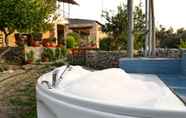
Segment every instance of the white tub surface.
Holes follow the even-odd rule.
[[[49,90],[52,92],[63,95],[68,96],[72,96],[73,98],[77,98],[82,100],[94,102],[108,105],[123,106],[125,107],[136,108],[162,110],[186,111],[186,108],[180,99],[177,98],[164,83],[160,80],[158,76],[154,75],[142,74],[128,74],[124,71],[120,69],[116,68],[99,71],[94,71],[94,72],[86,70],[79,66],[73,66],[71,71],[70,71],[65,74],[63,79],[55,89]],[[43,75],[39,80],[39,84],[43,80],[51,81],[52,77],[52,72]],[[66,67],[62,67],[57,69],[63,70]],[[59,78],[60,72],[58,76]]]

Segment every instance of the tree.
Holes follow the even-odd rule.
[[[161,48],[177,48],[181,47],[179,46],[184,47],[182,46],[186,44],[183,42],[186,42],[186,30],[183,28],[177,29],[177,31],[174,31],[174,29],[170,27],[169,29],[168,27],[168,29],[161,26],[160,25],[160,29],[158,29],[156,34],[158,42],[157,46]]]
[[[112,50],[123,49],[127,49],[127,39],[128,31],[127,33],[128,21],[127,6],[123,4],[123,5],[118,6],[117,11],[118,12],[114,15],[110,14],[110,12],[108,11],[104,11],[103,15],[102,15],[106,22],[104,26],[103,31],[107,32],[108,33],[110,38],[107,38],[112,42],[108,44],[110,44],[110,48],[108,49]],[[144,43],[143,44],[145,37],[144,38],[145,25],[145,16],[143,12],[142,13],[142,9],[140,6],[136,6],[134,12],[134,34],[135,38],[134,45],[135,49],[138,49],[143,47]]]
[[[33,32],[37,32],[46,30],[50,25],[48,22],[49,17],[55,12],[56,6],[56,0],[1,0],[0,3],[0,31],[2,31],[5,35],[5,43],[7,47],[8,41],[8,36],[14,32],[16,31],[28,33]]]

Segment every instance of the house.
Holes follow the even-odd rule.
[[[59,3],[64,5],[61,5],[64,7],[62,11],[58,10],[55,12],[60,12],[61,15],[62,16],[57,19],[49,23],[55,24],[54,25],[54,26],[53,30],[47,31],[42,33],[42,39],[46,39],[52,36],[56,37],[57,39],[62,40],[66,38],[66,35],[68,31],[68,20],[65,18],[69,17],[64,15],[65,13],[69,14],[70,10],[70,5],[68,4],[77,5],[79,4],[74,0],[58,0],[57,5],[58,7]],[[16,34],[23,34],[24,36],[24,37],[28,35],[25,33],[15,32],[11,34],[8,38],[8,46],[12,47],[16,47],[17,46],[16,43]],[[3,32],[0,32],[0,47],[4,47],[5,45],[4,36]],[[67,8],[63,6],[67,5],[68,7],[68,11],[64,11],[67,10],[64,8]],[[29,39],[27,38],[31,36],[29,36],[25,39]],[[58,41],[55,42],[58,43]]]
[[[82,42],[81,44],[87,45],[87,42],[89,42],[89,40],[93,41],[95,45],[95,48],[99,48],[99,40],[104,37],[105,37],[105,35],[102,31],[102,24],[99,22],[95,20],[81,19],[75,19],[69,18],[63,14],[59,13],[62,14],[57,19],[53,20],[51,20],[51,22],[54,26],[52,30],[41,33],[41,37],[42,41],[46,41],[44,40],[51,38],[49,37],[54,37],[58,40],[55,41],[56,45],[59,44],[64,44],[67,37],[67,34],[71,32],[75,32],[79,34]],[[8,45],[8,46],[13,47],[17,46],[16,43],[17,37],[16,36],[17,33],[14,33],[9,36]],[[79,4],[73,0],[59,0],[57,1],[61,1],[64,3],[76,5]],[[2,32],[0,32],[0,47],[3,47],[3,43],[4,36]],[[26,39],[32,40],[33,39],[29,39],[30,36],[29,35]],[[27,35],[23,33],[24,37]],[[63,11],[59,11],[57,12],[61,12]],[[19,41],[19,40],[17,41],[18,43]]]
[[[74,19],[70,18],[68,19],[69,25],[69,32],[74,32],[78,33],[83,40],[89,40],[87,39],[94,40],[95,40],[96,48],[99,48],[99,44],[100,38],[101,40],[104,36],[105,38],[105,33],[102,32],[102,27],[103,25],[99,22],[95,20],[81,19]]]

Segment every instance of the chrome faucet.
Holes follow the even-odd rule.
[[[63,79],[63,76],[67,70],[70,71],[72,69],[69,64],[68,64],[64,70],[61,74],[59,78],[59,80],[57,80],[57,75],[59,71],[60,70],[56,70],[53,72],[52,79],[52,87],[55,88],[58,82]]]
[[[52,87],[54,88],[56,86],[57,80],[57,75],[59,71],[60,70],[55,70],[52,74]]]
[[[56,87],[58,82],[60,82],[58,81],[63,79],[63,77],[64,73],[68,70],[69,71],[73,68],[69,66],[71,65],[67,65],[63,72],[62,73],[59,78],[59,80],[57,80],[57,75],[59,71],[60,70],[55,70],[52,74],[52,84],[48,81],[45,80],[40,83],[42,84],[46,84],[49,90],[50,89],[55,88]]]

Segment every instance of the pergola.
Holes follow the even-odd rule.
[[[64,3],[67,3],[68,5],[68,18],[70,15],[70,4],[75,5],[80,5],[74,0],[57,0],[58,2],[62,2],[63,4],[63,9],[65,8]],[[65,13],[65,10],[63,10],[63,15],[65,18],[65,14],[64,16]]]
[[[156,39],[155,34],[155,25],[154,8],[154,0],[145,0],[146,21],[146,25],[145,36],[146,34],[145,43],[145,48],[144,53],[145,51],[145,56],[155,56],[156,41],[154,40]],[[128,57],[131,58],[133,57],[134,53],[134,37],[133,32],[134,28],[133,15],[133,0],[128,0],[128,22],[129,20],[128,27]]]

